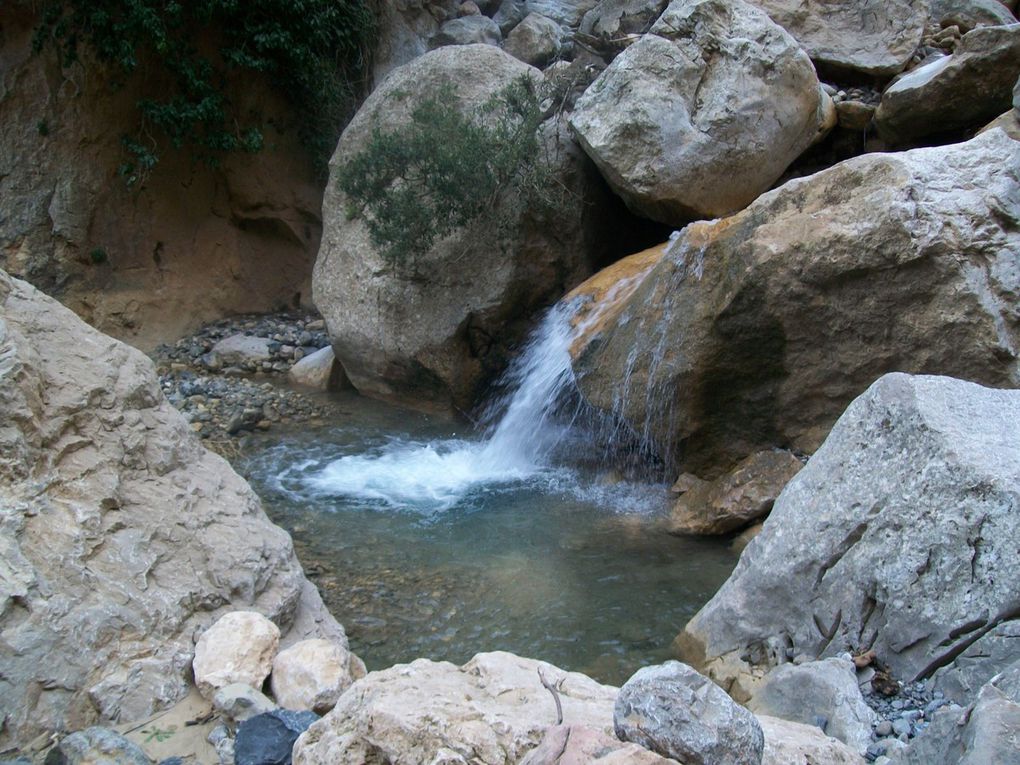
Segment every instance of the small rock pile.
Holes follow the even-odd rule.
[[[890,696],[875,692],[865,694],[864,699],[878,717],[873,726],[872,741],[864,756],[870,762],[886,762],[882,758],[891,755],[925,730],[937,710],[951,703],[941,691],[934,691],[924,682],[902,684],[899,693]]]
[[[192,336],[183,338],[172,346],[164,345],[157,348],[154,355],[160,375],[161,388],[169,401],[184,414],[196,435],[213,442],[221,442],[247,431],[267,430],[276,424],[301,423],[328,416],[330,403],[311,398],[280,383],[296,363],[330,345],[323,320],[310,314],[284,313],[269,316],[242,316],[221,320],[205,326]]]

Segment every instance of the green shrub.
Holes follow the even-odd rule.
[[[406,263],[428,251],[435,242],[492,209],[499,195],[527,195],[530,203],[555,205],[559,191],[541,161],[537,130],[543,118],[535,83],[524,75],[493,95],[482,107],[464,114],[455,89],[449,84],[414,107],[409,124],[388,132],[375,128],[365,149],[338,168],[338,185],[348,198],[350,217],[361,216],[365,221],[373,242],[393,265]]]
[[[176,147],[189,147],[199,159],[214,166],[225,152],[260,150],[263,144],[262,116],[242,113],[225,88],[230,71],[263,73],[301,114],[302,138],[320,159],[326,159],[361,93],[375,26],[374,0],[40,0],[41,14],[34,41],[37,51],[50,42],[57,44],[65,67],[78,60],[86,48],[100,61],[113,66],[115,88],[145,67],[147,77],[172,83],[166,90],[138,100],[139,122],[137,130],[122,139],[130,158],[120,170],[130,182],[136,181],[157,164],[160,135]],[[147,70],[154,63],[158,72]]]

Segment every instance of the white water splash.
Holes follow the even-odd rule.
[[[424,510],[443,510],[452,507],[471,492],[535,479],[554,477],[557,472],[550,459],[569,431],[569,426],[557,422],[553,416],[565,392],[573,387],[574,379],[569,348],[576,334],[570,323],[572,311],[559,303],[550,310],[503,380],[510,393],[487,415],[491,423],[483,439],[475,442],[450,439],[428,443],[396,440],[373,453],[346,456],[334,461],[306,480],[311,490],[324,494],[353,496],[398,507],[412,507]]]

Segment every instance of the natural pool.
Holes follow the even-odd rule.
[[[293,534],[301,559],[336,617],[346,626],[353,648],[373,670],[422,656],[462,663],[478,651],[499,649],[542,659],[617,685],[639,667],[667,659],[672,638],[728,576],[738,558],[725,541],[673,538],[661,527],[669,502],[668,486],[620,482],[611,485],[593,468],[561,463],[517,465],[511,448],[489,448],[490,465],[477,466],[488,443],[478,435],[458,433],[452,424],[348,394],[336,394],[337,420],[319,427],[284,430],[250,438],[241,467],[263,498],[269,515]],[[583,443],[565,451],[583,452]]]

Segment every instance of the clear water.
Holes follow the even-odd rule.
[[[599,447],[577,419],[569,347],[574,337],[569,307],[558,306],[549,313],[502,383],[508,394],[491,408],[478,432],[456,433],[453,425],[356,397],[338,401],[344,413],[338,421],[316,430],[276,431],[273,436],[252,440],[244,469],[260,492],[273,519],[291,531],[331,610],[345,624],[353,646],[372,670],[421,656],[463,663],[478,651],[499,649],[543,659],[618,685],[642,665],[666,659],[671,639],[729,575],[737,559],[724,541],[683,539],[666,535],[663,524],[670,500],[668,485],[626,481],[598,469]]]

